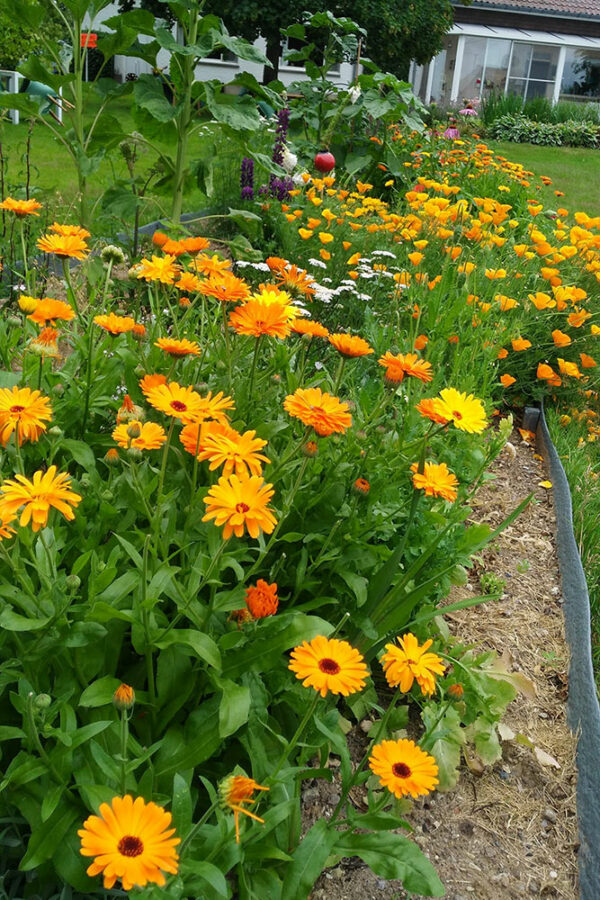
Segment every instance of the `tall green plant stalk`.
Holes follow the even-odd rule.
[[[182,59],[177,57],[183,85],[183,92],[180,112],[175,121],[177,136],[177,149],[174,167],[174,187],[171,217],[175,223],[179,222],[182,214],[188,140],[192,115],[192,89],[195,78],[195,70],[196,60],[195,55],[189,54]],[[197,40],[199,19],[204,1],[196,6],[192,5],[189,9],[187,22],[182,22],[185,44],[189,46],[195,44]]]

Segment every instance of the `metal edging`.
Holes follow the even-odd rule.
[[[571,494],[566,474],[548,430],[542,405],[540,409],[526,408],[524,416],[525,427],[536,431],[537,445],[546,460],[553,486],[558,558],[561,576],[566,639],[570,652],[567,716],[569,727],[577,736],[577,809],[580,844],[578,862],[581,900],[600,900],[600,710],[592,662],[591,641],[590,606],[586,579],[573,529]]]

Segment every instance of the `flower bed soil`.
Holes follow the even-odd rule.
[[[455,589],[448,603],[480,593],[479,575],[492,572],[507,582],[503,599],[449,614],[447,620],[453,632],[461,639],[499,652],[512,670],[523,673],[525,691],[511,704],[503,721],[503,759],[485,770],[476,758],[464,763],[456,790],[416,801],[406,817],[414,829],[414,839],[434,863],[446,888],[446,900],[510,900],[521,897],[557,898],[572,900],[578,896],[575,741],[566,724],[568,655],[564,637],[561,588],[555,545],[555,521],[551,491],[538,485],[547,477],[534,449],[515,432],[493,469],[495,479],[480,490],[474,503],[473,520],[496,526],[531,491],[536,499],[483,555],[467,586]],[[409,897],[398,882],[381,880],[358,860],[345,860],[323,874],[312,894],[310,900],[389,900]],[[334,783],[305,781],[304,818],[307,827],[317,818],[330,816],[339,798],[339,787]],[[356,758],[365,751],[367,722],[353,732]],[[356,808],[364,808],[365,791],[360,787],[351,796]],[[335,770],[337,759],[329,761]]]

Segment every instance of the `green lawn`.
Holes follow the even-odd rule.
[[[76,196],[78,188],[76,168],[67,150],[56,136],[44,124],[35,123],[31,132],[30,151],[30,194],[48,205],[56,217],[71,221],[77,218]],[[16,193],[26,182],[26,152],[29,129],[29,123],[22,121],[18,126],[7,123],[0,124],[0,139],[5,165],[5,194]],[[127,166],[117,146],[108,153],[89,181],[89,194],[92,204],[119,178],[128,178]],[[135,123],[131,114],[131,98],[120,98],[110,105],[110,113],[119,119],[125,132],[130,133],[135,130]],[[155,202],[149,202],[142,219],[152,219],[169,211],[170,201],[168,193],[154,193]],[[195,185],[186,196],[185,210],[199,209],[205,204],[205,197]],[[141,175],[151,167],[156,155],[149,150],[141,155],[136,172]],[[202,139],[192,135],[188,149],[188,157],[193,158],[203,154]],[[86,110],[91,119],[99,106],[93,94],[88,98]],[[168,145],[156,139],[155,146],[164,151],[168,151]],[[50,118],[49,123],[59,131],[63,130]],[[97,207],[96,215],[102,210]]]
[[[584,211],[591,215],[600,215],[600,151],[591,149],[562,147],[545,147],[528,144],[488,141],[488,145],[498,153],[534,172],[537,176],[546,175],[552,179],[553,185],[539,192],[545,199],[545,206],[550,207],[564,206],[571,212]],[[566,193],[564,197],[556,198],[553,190],[560,190]]]

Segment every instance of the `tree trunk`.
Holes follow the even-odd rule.
[[[266,55],[273,67],[264,66],[263,75],[263,84],[268,84],[278,78],[281,49],[281,40],[279,36],[272,36],[267,39]]]

